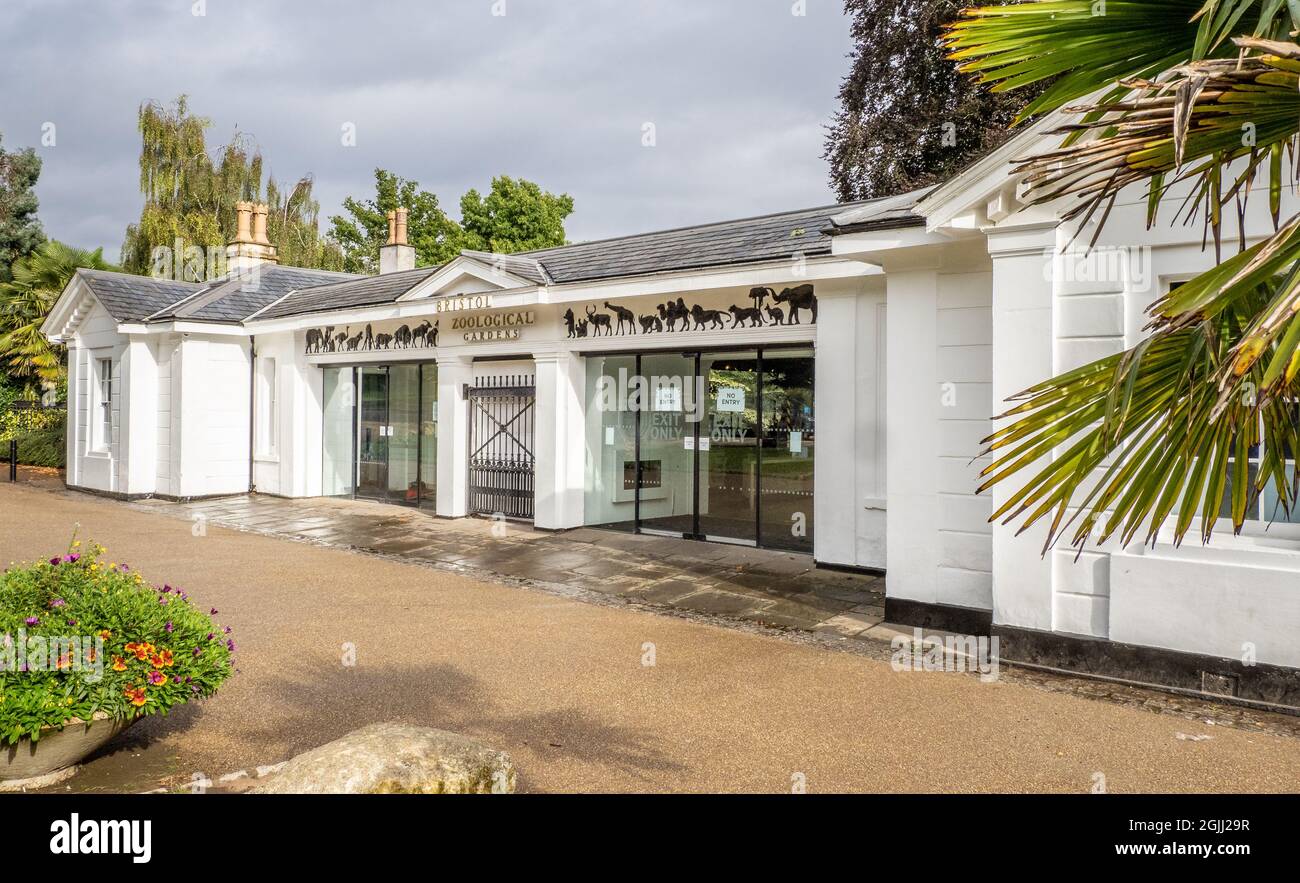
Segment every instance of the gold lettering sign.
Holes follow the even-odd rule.
[[[457,317],[452,320],[452,330],[463,332],[463,340],[468,343],[518,340],[520,336],[520,328],[534,324],[536,317],[534,311],[518,311],[514,312]]]
[[[492,297],[489,293],[482,294],[460,295],[437,300],[435,309],[437,313],[486,309],[492,307]]]

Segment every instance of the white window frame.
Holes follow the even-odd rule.
[[[92,392],[92,400],[94,407],[90,420],[91,451],[107,454],[111,449],[112,437],[113,361],[111,357],[94,356],[94,384]]]
[[[256,416],[256,455],[261,458],[274,458],[278,456],[278,366],[276,358],[258,356],[257,361],[257,381],[255,394],[257,399]]]

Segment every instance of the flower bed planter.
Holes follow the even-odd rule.
[[[62,779],[61,773],[72,774],[79,763],[91,755],[140,719],[112,719],[105,715],[99,715],[90,723],[70,722],[63,729],[45,728],[38,742],[24,736],[18,743],[0,748],[0,787],[44,787]]]
[[[127,566],[99,561],[104,549],[93,544],[83,552],[75,541],[67,554],[0,573],[0,790],[48,785],[143,716],[168,713],[175,706],[211,696],[233,671],[231,630],[214,624],[215,608],[207,614],[191,603],[187,593],[170,585],[154,586]]]

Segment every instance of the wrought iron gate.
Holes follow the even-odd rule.
[[[468,388],[470,424],[468,509],[471,514],[500,515],[511,518],[531,519],[534,514],[534,467],[533,436],[535,417],[535,389],[533,377],[524,375],[505,375],[481,379],[481,385]]]

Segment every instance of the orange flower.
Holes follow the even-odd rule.
[[[127,666],[125,660],[119,656],[114,656],[113,659],[112,670],[120,672],[126,670]]]
[[[162,667],[169,667],[174,665],[174,656],[171,650],[163,650],[159,655]]]
[[[112,632],[108,629],[104,629],[99,632],[100,637],[105,640],[109,640],[112,636]]]
[[[161,668],[164,664],[161,656],[157,654],[150,654],[149,661],[150,665],[156,668]]]
[[[130,700],[132,704],[138,707],[143,706],[146,701],[146,694],[144,688],[138,688],[131,686],[124,691],[124,695]]]
[[[130,644],[127,647],[128,652],[133,652],[137,660],[143,661],[147,661],[153,653],[155,649],[153,645],[148,643],[134,645],[134,650]]]

